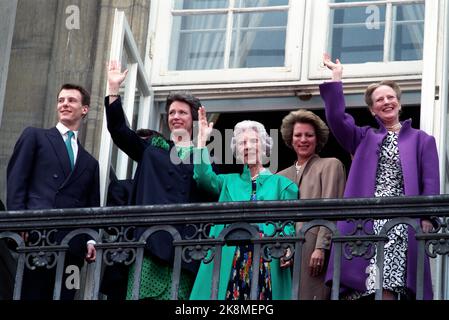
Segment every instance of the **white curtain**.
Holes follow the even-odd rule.
[[[184,70],[200,70],[223,69],[226,40],[226,28],[234,28],[233,36],[238,37],[232,41],[234,53],[233,59],[229,62],[231,67],[239,67],[244,65],[248,55],[253,46],[257,35],[257,31],[242,31],[241,28],[253,29],[262,25],[263,13],[254,13],[248,14],[235,14],[233,20],[234,26],[227,26],[227,15],[223,14],[195,15],[182,17],[188,21],[186,22],[174,24],[174,36],[171,40],[179,43],[172,43],[170,47],[176,51],[171,50],[171,54],[176,56],[176,69],[173,65],[171,69]],[[223,1],[217,0],[208,0],[206,1],[195,1],[189,4],[188,9],[223,8]],[[251,3],[252,6],[262,7],[269,5],[270,0],[259,0]],[[235,0],[235,7],[243,7],[245,0]]]
[[[223,69],[224,54],[226,35],[226,26],[227,16],[224,14],[210,14],[208,15],[199,15],[185,16],[181,19],[187,19],[187,23],[182,23],[179,25],[184,25],[184,30],[193,30],[177,38],[180,42],[176,53],[178,57],[176,70],[194,70],[219,69]],[[189,6],[190,9],[218,8],[224,2],[219,0],[208,0],[206,1],[199,1],[193,2],[193,6]],[[179,32],[182,30],[173,30],[173,32]]]
[[[411,24],[407,24],[403,31],[404,32],[409,32],[413,44],[416,51],[422,51],[422,49],[424,38],[424,26],[423,22],[419,22]],[[407,21],[424,20],[425,12],[425,4],[416,4],[412,5],[404,5],[400,8],[403,10],[404,20],[401,21]],[[396,41],[392,41],[392,52],[391,56],[393,60],[395,56],[394,48]],[[394,28],[393,33],[393,40],[395,40],[395,33],[397,32],[397,28]],[[398,21],[397,20],[397,15],[396,13],[394,17],[394,22]],[[397,13],[397,10],[393,12]]]
[[[246,26],[248,29],[255,28],[260,26],[263,18],[263,13],[256,13],[252,13],[243,15],[238,13],[234,18],[235,24],[235,33],[233,33],[236,37],[234,42],[235,46],[233,47],[234,51],[233,61],[230,62],[230,66],[236,68],[243,66],[251,49],[253,48],[254,41],[257,35],[257,31],[253,31],[245,32],[240,30],[242,27],[242,21],[244,17],[248,17],[248,21]],[[256,6],[260,7],[267,6],[270,0],[259,0]],[[240,2],[244,2],[246,0],[239,0]]]

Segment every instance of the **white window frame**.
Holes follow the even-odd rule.
[[[249,83],[254,82],[299,80],[300,74],[303,35],[305,14],[305,0],[290,0],[288,5],[282,7],[288,7],[288,20],[286,36],[285,66],[281,67],[257,68],[241,68],[210,70],[206,70],[168,71],[168,64],[172,26],[173,21],[171,11],[173,1],[165,0],[155,0],[151,2],[151,12],[157,12],[157,21],[150,33],[151,46],[149,55],[152,60],[152,72],[151,77],[153,86],[166,85],[197,84],[205,84],[239,82],[245,82]],[[251,8],[235,8],[231,12],[244,12],[251,11]],[[207,9],[203,12],[220,12],[225,11],[222,9]],[[263,11],[269,11],[273,8],[268,7],[260,9]],[[227,43],[230,43],[230,33],[228,29],[228,36]],[[235,0],[229,0],[233,3]],[[179,9],[175,11],[179,13]]]
[[[449,99],[449,33],[447,26],[449,19],[449,1],[445,1],[430,1],[426,2],[426,21],[431,21],[425,27],[425,32],[426,36],[423,57],[422,91],[421,98],[421,124],[420,128],[435,137],[439,155],[440,187],[441,193],[448,193],[446,162],[447,156],[447,128],[449,119],[447,119]],[[447,267],[449,264],[449,258],[445,255],[438,255],[435,260],[434,281],[434,300],[449,299],[449,273]]]
[[[311,33],[309,48],[311,48],[311,52],[309,64],[309,79],[326,79],[329,75],[327,70],[322,65],[322,54],[327,51],[329,38],[328,35],[331,21],[330,12],[331,8],[349,8],[362,5],[366,6],[373,5],[386,5],[386,29],[391,28],[391,16],[392,12],[391,7],[397,4],[405,4],[422,3],[422,0],[391,0],[362,2],[334,3],[330,0],[316,0],[311,1],[312,7],[312,21],[321,21],[322,23],[316,24]],[[410,76],[415,77],[421,75],[423,65],[422,60],[404,61],[388,61],[389,50],[391,41],[391,32],[387,31],[384,40],[384,61],[350,64],[343,62],[345,69],[345,78],[361,78],[397,76]],[[426,10],[426,18],[430,0],[425,2]],[[331,57],[334,59],[339,57]]]
[[[126,52],[128,59],[127,64],[128,74],[123,88],[121,88],[123,98],[122,103],[124,112],[130,127],[132,126],[134,108],[136,95],[140,99],[139,104],[139,112],[137,122],[138,128],[148,128],[153,106],[153,92],[146,70],[124,12],[115,10],[111,46],[109,60],[122,61],[123,52]],[[104,112],[102,127],[100,150],[99,155],[100,177],[100,197],[101,205],[104,205],[106,201],[107,189],[109,182],[109,174],[111,162],[112,147],[113,143],[109,132],[107,128],[106,114]],[[130,178],[128,172],[128,162],[132,161],[126,154],[119,150],[117,157],[116,175],[118,179],[123,179]],[[107,94],[109,85],[106,84],[105,96]]]

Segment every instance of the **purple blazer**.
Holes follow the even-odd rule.
[[[332,132],[342,147],[354,156],[349,173],[344,194],[345,198],[373,197],[375,192],[375,183],[377,166],[381,143],[388,132],[380,120],[376,117],[379,125],[378,129],[367,126],[362,127],[356,126],[353,117],[345,112],[345,104],[342,82],[328,82],[320,85],[320,93],[325,105],[326,119]],[[432,195],[439,194],[439,163],[435,139],[423,131],[411,128],[411,119],[403,122],[398,138],[398,145],[403,173],[405,196]],[[366,291],[365,281],[367,277],[365,271],[370,261],[363,258],[355,258],[348,260],[343,258],[341,262],[341,289],[351,288],[362,292]],[[407,286],[412,292],[416,293],[417,244],[414,230],[409,227],[407,267]],[[433,299],[428,256],[425,255],[424,288],[424,299]],[[354,230],[353,223],[341,221],[336,224],[342,236]],[[327,273],[326,280],[331,282],[333,271],[333,251]],[[372,223],[366,225],[366,229],[372,231]]]

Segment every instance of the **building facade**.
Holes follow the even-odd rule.
[[[311,109],[323,116],[323,106],[318,89],[319,84],[331,77],[321,63],[323,51],[344,63],[344,85],[348,109],[359,123],[372,123],[363,101],[364,88],[370,83],[385,79],[397,80],[403,90],[404,117],[413,118],[413,125],[435,136],[439,151],[442,194],[449,189],[447,133],[449,87],[449,0],[387,0],[383,1],[315,0],[11,0],[0,2],[0,198],[6,199],[6,167],[16,140],[26,126],[53,127],[56,117],[56,96],[61,83],[75,82],[85,86],[92,94],[90,111],[81,131],[80,139],[88,151],[100,160],[102,181],[102,195],[104,199],[110,168],[114,168],[118,178],[130,178],[136,165],[113,146],[103,120],[103,100],[106,90],[106,62],[111,59],[119,60],[130,71],[123,91],[125,112],[133,129],[146,127],[164,131],[164,98],[171,90],[189,90],[201,98],[217,128],[223,132],[238,121],[248,118],[259,120],[272,130],[275,139],[282,117],[290,111],[301,107]],[[447,267],[446,259],[438,258],[433,265],[437,298],[449,298]],[[275,169],[282,169],[291,163],[292,155],[278,140]],[[350,158],[331,139],[324,154],[340,158],[349,170]],[[222,158],[225,163],[227,153],[224,149]]]

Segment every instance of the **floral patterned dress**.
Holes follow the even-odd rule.
[[[399,224],[394,227],[387,233],[388,241],[385,245],[384,250],[384,260],[383,281],[382,288],[400,294],[406,294],[406,277],[408,232],[406,224]],[[399,157],[398,140],[398,134],[389,131],[382,144],[376,176],[376,186],[375,197],[387,197],[400,196],[404,195],[404,179],[402,172],[401,161]],[[369,272],[366,295],[374,293],[376,289],[381,287],[377,276],[377,258],[375,255],[370,261]],[[390,220],[386,219],[379,219],[374,221],[373,229],[375,234],[380,234],[381,228]]]
[[[253,245],[245,245],[243,246],[236,246],[236,250],[234,256],[232,264],[231,274],[226,293],[226,300],[249,300],[250,298],[252,273],[253,273],[252,267],[253,257]],[[260,258],[258,300],[272,300],[271,275],[270,264],[262,259],[262,255]],[[253,201],[257,200],[256,185],[256,180],[252,180],[252,193],[249,201]],[[262,232],[260,235],[263,236]]]

